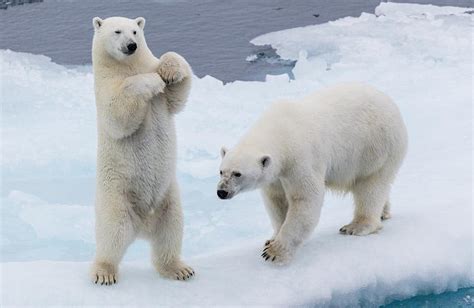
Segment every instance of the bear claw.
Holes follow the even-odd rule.
[[[290,250],[279,242],[274,240],[270,241],[267,241],[266,245],[261,256],[265,261],[268,261],[279,264],[284,264],[288,262],[291,258],[292,255]]]
[[[264,246],[268,246],[269,245],[275,240],[271,239],[269,240],[267,240],[264,245]]]
[[[116,266],[113,265],[109,263],[103,262],[99,262],[94,264],[92,275],[92,282],[96,284],[105,285],[109,286],[110,285],[117,283],[116,272]]]
[[[159,269],[160,274],[165,277],[181,281],[185,281],[189,279],[194,276],[195,276],[195,271],[190,267],[182,263],[179,264],[171,267]]]

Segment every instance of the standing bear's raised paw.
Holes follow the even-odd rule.
[[[190,71],[189,66],[184,58],[178,54],[174,52],[168,52],[161,56],[157,72],[161,77],[166,84],[173,84],[181,82],[185,78],[190,76]]]
[[[174,262],[170,264],[162,266],[156,266],[157,270],[160,274],[163,277],[175,280],[179,280],[183,281],[188,280],[194,276],[195,272],[191,267],[180,261],[176,262]]]
[[[267,261],[272,262],[276,264],[282,265],[287,264],[291,260],[293,255],[293,251],[288,246],[284,245],[278,240],[268,240],[265,244],[262,255],[261,256]]]
[[[96,284],[104,285],[111,285],[117,283],[118,276],[117,272],[117,268],[116,266],[109,263],[103,262],[95,262],[92,268],[91,275],[92,282]]]

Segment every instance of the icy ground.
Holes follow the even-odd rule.
[[[88,279],[88,266],[93,254],[93,196],[95,160],[95,113],[92,76],[88,67],[66,68],[52,63],[45,57],[0,50],[2,114],[1,279],[1,305],[72,305],[101,304],[114,305],[301,304],[328,306],[359,305],[372,306],[421,294],[438,293],[474,285],[473,263],[472,160],[472,123],[473,15],[464,13],[470,9],[384,3],[372,14],[364,14],[357,18],[345,18],[329,23],[267,34],[252,40],[255,45],[271,44],[283,59],[298,60],[293,71],[295,81],[285,76],[268,76],[265,82],[235,82],[224,85],[213,77],[196,78],[187,108],[177,119],[179,142],[179,173],[185,213],[184,258],[196,269],[197,277],[188,283],[160,279],[150,265],[147,246],[143,243],[133,245],[122,264],[119,284],[108,287],[93,286]],[[219,147],[224,144],[231,146],[271,101],[280,98],[300,97],[325,85],[354,80],[367,82],[390,94],[400,107],[408,128],[410,140],[409,153],[392,191],[393,217],[380,233],[362,238],[338,235],[338,228],[351,220],[351,199],[328,195],[320,223],[311,238],[288,267],[274,267],[262,261],[259,254],[263,243],[272,232],[258,193],[242,195],[228,202],[219,202],[215,196]]]

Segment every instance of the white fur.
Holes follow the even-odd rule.
[[[296,249],[311,233],[318,222],[326,187],[344,192],[352,192],[355,203],[355,211],[353,221],[339,230],[342,234],[367,235],[382,228],[381,219],[389,219],[389,194],[391,185],[406,153],[407,145],[407,132],[397,106],[384,94],[369,86],[353,83],[339,85],[322,90],[296,102],[281,102],[273,104],[232,150],[222,149],[221,178],[217,189],[226,192],[229,199],[242,191],[261,188],[263,198],[274,228],[274,236],[266,243],[262,256],[267,260],[285,264],[291,259]]]
[[[155,58],[146,45],[143,30],[145,23],[143,18],[132,19],[114,17],[103,20],[96,17],[93,21],[95,31],[92,51],[97,112],[98,134],[96,214],[96,255],[92,270],[92,278],[95,283],[112,284],[117,280],[118,265],[129,245],[139,236],[150,241],[152,248],[152,262],[161,275],[174,279],[185,280],[194,274],[193,270],[182,262],[180,257],[183,227],[183,221],[176,175],[176,143],[174,114],[183,108],[189,92],[192,73],[186,61],[174,52],[166,53],[161,59]],[[135,42],[138,46],[134,54],[125,55],[126,45]]]

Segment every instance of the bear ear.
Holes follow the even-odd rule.
[[[100,18],[98,17],[94,17],[92,22],[93,24],[93,26],[95,30],[99,30],[99,29],[103,24],[104,21]]]
[[[224,157],[228,151],[229,150],[225,147],[222,147],[220,151],[221,158],[225,158]]]
[[[271,163],[271,157],[267,155],[265,155],[261,157],[260,160],[261,165],[263,168],[267,168]]]
[[[135,19],[135,21],[139,27],[143,30],[145,25],[145,19],[143,17],[139,17]]]

